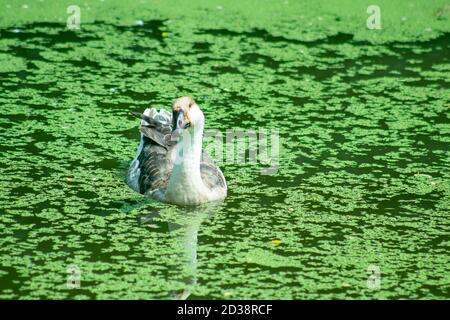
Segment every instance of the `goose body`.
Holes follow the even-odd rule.
[[[204,124],[204,116],[199,107],[191,97],[183,97],[174,101],[172,114],[165,110],[158,111],[153,108],[146,109],[143,114],[134,114],[142,119],[140,128],[141,136],[135,159],[131,163],[127,176],[127,182],[130,187],[137,192],[147,195],[160,201],[180,205],[198,205],[206,202],[224,200],[227,194],[227,187],[225,177],[220,169],[202,148],[202,144]]]

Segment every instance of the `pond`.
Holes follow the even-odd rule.
[[[81,30],[68,30],[63,23],[38,21],[0,30],[0,233],[0,298],[43,299],[271,299],[406,299],[421,298],[448,299],[449,278],[450,138],[449,113],[450,33],[425,41],[370,43],[343,32],[310,41],[279,36],[257,27],[241,31],[223,28],[197,28],[186,38],[167,31],[168,20],[160,18],[123,26],[109,21],[83,24]],[[139,142],[138,121],[129,114],[150,107],[170,109],[173,98],[190,94],[202,107],[208,128],[225,133],[229,128],[278,131],[280,144],[276,173],[262,175],[263,163],[218,160],[228,183],[229,194],[224,203],[188,208],[159,203],[133,192],[125,183],[125,174]],[[70,288],[68,281],[73,271],[80,277],[76,289]]]

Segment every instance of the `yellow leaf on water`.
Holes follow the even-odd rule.
[[[282,241],[277,239],[275,239],[270,242],[274,245],[280,245]]]

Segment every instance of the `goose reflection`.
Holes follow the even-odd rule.
[[[179,300],[183,300],[188,299],[191,294],[195,294],[195,289],[197,285],[198,273],[198,258],[197,254],[198,248],[198,234],[201,227],[204,222],[212,218],[222,205],[222,203],[209,203],[194,207],[177,207],[177,216],[182,217],[182,222],[161,222],[162,214],[156,211],[156,207],[147,209],[154,212],[149,213],[141,218],[141,223],[150,224],[157,222],[159,220],[158,224],[162,224],[166,226],[169,233],[173,234],[174,239],[181,249],[177,257],[182,260],[183,267],[183,274],[187,276],[183,280],[185,288],[181,290],[173,291],[169,291],[169,298]]]

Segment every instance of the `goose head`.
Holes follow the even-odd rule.
[[[174,130],[179,129],[186,129],[190,130],[197,129],[203,129],[204,121],[204,116],[198,104],[194,101],[192,97],[182,97],[175,100],[172,107],[173,115],[173,121],[172,126]]]

